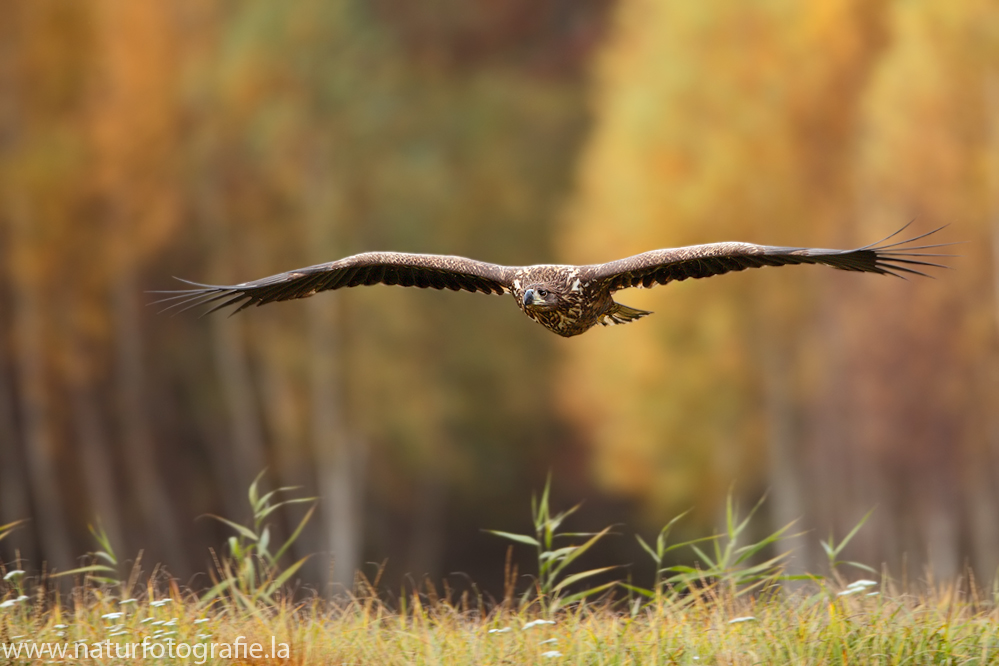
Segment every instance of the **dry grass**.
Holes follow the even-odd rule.
[[[602,603],[579,604],[546,617],[539,614],[536,602],[515,610],[506,605],[487,611],[441,600],[429,601],[434,595],[409,595],[405,611],[393,610],[369,593],[338,603],[315,600],[295,605],[284,602],[250,611],[240,604],[217,602],[206,610],[196,596],[172,586],[168,602],[153,602],[151,588],[144,599],[123,603],[104,587],[80,588],[65,605],[29,598],[1,610],[0,643],[10,646],[26,641],[71,646],[80,640],[91,646],[161,643],[216,644],[216,658],[201,663],[388,664],[851,664],[974,664],[999,663],[999,623],[994,604],[981,602],[954,586],[924,590],[923,594],[903,594],[887,586],[876,595],[866,589],[843,597],[825,588],[812,595],[779,592],[757,596],[716,595],[708,589],[675,600],[663,595],[631,611]],[[230,649],[239,635],[245,644],[260,643],[262,656],[234,659]],[[287,658],[267,658],[272,645],[287,644]],[[161,659],[156,663],[199,663],[198,651],[185,659]],[[29,663],[24,651],[20,660],[7,657],[8,663]],[[110,663],[102,646],[101,658],[88,663]],[[224,658],[223,643],[230,646],[229,658]]]
[[[730,499],[724,532],[683,544],[667,545],[672,520],[653,544],[640,543],[660,568],[651,589],[627,585],[571,591],[568,584],[588,581],[591,572],[569,573],[565,566],[607,532],[586,535],[558,532],[562,521],[573,511],[553,513],[548,508],[548,487],[533,505],[535,535],[497,534],[537,550],[539,572],[532,589],[514,596],[515,575],[508,571],[507,598],[497,605],[469,595],[441,597],[432,586],[410,592],[390,606],[365,579],[360,579],[354,594],[337,600],[292,601],[284,585],[302,561],[283,569],[277,561],[308,520],[308,511],[291,538],[272,554],[265,519],[279,505],[312,500],[276,500],[274,492],[258,496],[255,482],[248,493],[255,520],[245,527],[225,520],[239,535],[229,541],[229,552],[218,560],[214,586],[206,592],[181,589],[173,579],[155,573],[142,582],[137,562],[127,577],[103,530],[93,530],[98,547],[92,564],[67,573],[79,579],[70,595],[54,593],[51,581],[0,568],[0,663],[135,663],[386,664],[999,664],[999,588],[984,596],[970,576],[947,585],[923,584],[917,589],[901,588],[863,564],[839,560],[843,549],[866,521],[866,516],[841,542],[825,541],[829,577],[784,577],[780,556],[767,559],[763,552],[786,534],[786,527],[756,543],[742,544],[752,513],[741,519]],[[696,555],[695,566],[664,566],[664,555],[682,546]],[[845,582],[839,572],[844,566],[882,579]],[[0,526],[0,539],[14,526]]]

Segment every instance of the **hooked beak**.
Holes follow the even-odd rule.
[[[527,289],[524,294],[523,299],[523,304],[526,306],[531,306],[534,302],[534,289]]]

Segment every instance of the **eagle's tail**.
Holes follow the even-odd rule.
[[[601,325],[605,326],[623,324],[633,321],[645,316],[652,314],[652,312],[639,309],[613,302],[612,306],[600,317],[599,321]]]

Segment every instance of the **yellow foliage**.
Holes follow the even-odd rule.
[[[738,478],[742,487],[791,485],[789,511],[813,527],[845,524],[878,501],[903,501],[925,491],[956,514],[953,484],[969,474],[947,451],[981,449],[982,424],[999,394],[982,376],[982,362],[996,368],[994,313],[988,215],[997,215],[999,142],[987,140],[999,127],[999,94],[990,102],[984,98],[989,82],[998,86],[997,9],[982,2],[870,2],[854,0],[674,3],[624,0],[618,8],[614,32],[596,69],[596,126],[580,167],[578,195],[564,216],[561,255],[566,262],[602,261],[658,247],[734,239],[776,245],[849,247],[873,242],[918,216],[915,233],[953,222],[939,241],[971,240],[937,282],[893,280],[793,268],[746,273],[619,296],[619,301],[658,312],[634,326],[595,332],[565,351],[559,402],[593,452],[592,473],[607,490],[641,498],[657,519],[692,503],[702,507],[717,500],[717,489]],[[925,548],[927,533],[877,543],[878,555]],[[795,478],[782,477],[775,457],[791,463]],[[884,520],[901,520],[907,509],[898,505]],[[857,490],[845,502],[838,499],[849,487]],[[900,464],[910,478],[895,478]]]

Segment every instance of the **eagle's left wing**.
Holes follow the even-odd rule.
[[[363,285],[383,284],[438,289],[461,290],[491,294],[502,294],[509,290],[512,268],[458,256],[385,252],[367,252],[326,263],[294,270],[248,282],[231,285],[209,285],[180,280],[192,285],[192,289],[153,292],[170,295],[154,303],[173,302],[166,309],[178,308],[182,311],[200,305],[213,305],[204,314],[235,305],[234,313],[253,305],[309,297],[319,292]]]
[[[881,242],[853,250],[768,246],[737,242],[725,242],[657,250],[647,252],[593,267],[592,278],[608,282],[611,291],[632,287],[648,287],[691,278],[703,278],[751,268],[797,264],[822,264],[843,270],[887,274],[901,277],[903,273],[926,275],[918,267],[945,267],[925,259],[952,255],[925,252],[947,244],[913,246],[912,243],[939,231],[942,227],[907,240],[893,243],[885,242],[902,231],[904,227]]]

